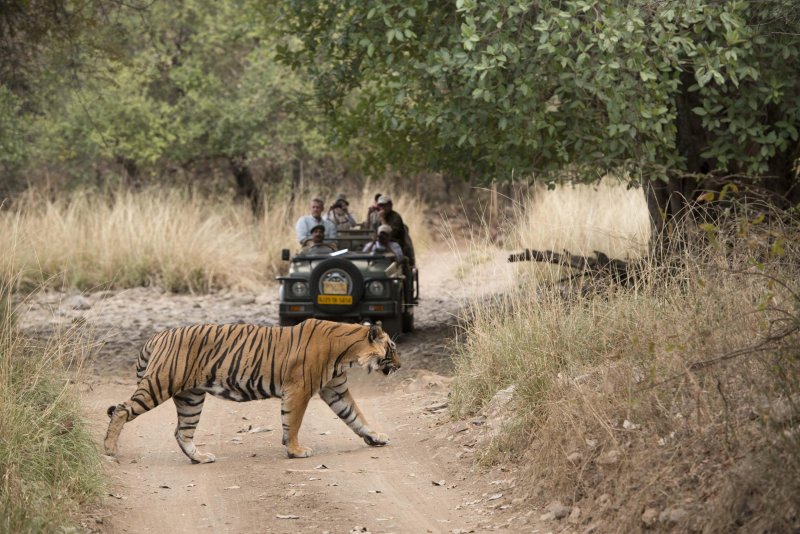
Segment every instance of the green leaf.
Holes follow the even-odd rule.
[[[653,80],[657,79],[657,78],[656,74],[650,71],[644,70],[639,72],[641,80],[644,81]]]
[[[705,69],[701,67],[697,70],[696,75],[696,79],[698,84],[701,88],[705,86],[712,78],[714,74],[713,72]]]

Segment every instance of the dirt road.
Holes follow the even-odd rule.
[[[445,408],[452,366],[447,348],[462,299],[507,283],[509,273],[501,261],[481,267],[493,283],[465,283],[463,263],[448,250],[428,255],[421,267],[421,303],[417,315],[417,331],[399,344],[404,369],[388,377],[351,370],[352,393],[371,425],[391,437],[389,446],[372,449],[350,431],[319,398],[312,400],[301,428],[301,442],[314,448],[314,455],[306,459],[288,459],[280,440],[280,403],[276,400],[235,403],[208,397],[194,441],[218,457],[215,464],[194,465],[181,453],[173,437],[177,414],[169,402],[128,424],[122,432],[118,461],[107,463],[112,484],[102,504],[87,517],[86,527],[102,533],[260,532],[448,532],[517,531],[525,516],[510,500],[514,474],[482,471],[473,466],[474,445],[481,428],[468,422],[450,422]],[[132,368],[140,344],[155,331],[168,327],[199,322],[239,322],[277,324],[276,287],[260,293],[230,293],[198,296],[162,294],[149,288],[87,295],[44,294],[32,302],[23,322],[25,329],[43,336],[74,321],[85,321],[103,345],[91,362],[81,390],[99,444],[107,426],[106,408],[129,397],[136,380]]]

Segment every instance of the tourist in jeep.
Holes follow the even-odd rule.
[[[401,246],[396,242],[391,240],[390,236],[392,229],[390,225],[381,225],[378,228],[375,238],[364,246],[363,252],[370,252],[374,254],[394,254],[396,261],[402,262],[404,256]]]
[[[378,199],[377,203],[380,215],[380,220],[382,225],[387,225],[391,227],[390,239],[398,243],[402,249],[404,256],[408,258],[410,265],[415,265],[415,258],[412,241],[411,241],[408,229],[399,213],[393,210],[392,198],[387,195],[381,195]]]
[[[318,224],[311,229],[311,236],[303,243],[303,252],[306,254],[326,254],[336,250],[336,247],[333,243],[325,242],[325,228],[324,224]]]
[[[312,246],[319,245],[323,244],[324,240],[325,227],[324,224],[318,224],[311,229],[310,234],[310,238],[305,241],[305,246]]]
[[[299,218],[295,226],[297,242],[302,246],[305,246],[306,241],[311,238],[311,230],[318,225],[323,225],[324,229],[324,240],[329,242],[335,240],[337,233],[336,226],[330,221],[322,217],[324,206],[324,202],[319,198],[312,198],[310,205],[310,215],[306,215]]]
[[[368,207],[367,216],[362,226],[363,228],[375,230],[381,224],[380,219],[380,209],[377,203],[379,198],[383,196],[380,192],[374,196],[374,203]]]
[[[349,211],[349,203],[345,195],[339,192],[333,205],[326,214],[326,219],[334,223],[336,227],[337,231],[344,231],[349,230],[357,226],[355,219]]]

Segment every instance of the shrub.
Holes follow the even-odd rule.
[[[557,497],[580,505],[583,518],[607,521],[601,530],[626,532],[643,528],[642,515],[648,508],[660,512],[681,509],[691,513],[664,516],[670,527],[723,531],[741,528],[751,531],[788,531],[800,528],[800,427],[800,362],[797,351],[800,341],[800,246],[797,222],[782,225],[783,214],[760,214],[742,206],[723,222],[703,222],[702,214],[692,213],[675,234],[685,236],[679,247],[642,262],[638,281],[630,288],[587,286],[584,279],[563,286],[542,283],[540,271],[523,265],[521,275],[529,278],[513,292],[491,303],[475,303],[468,316],[469,327],[456,347],[456,372],[450,408],[457,417],[480,410],[498,390],[515,385],[514,405],[504,431],[483,450],[483,462],[517,461],[523,472],[521,491],[541,505]]]

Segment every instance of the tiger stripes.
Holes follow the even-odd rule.
[[[281,397],[282,441],[290,458],[311,456],[312,450],[299,444],[298,434],[308,402],[316,392],[346,424],[370,446],[381,446],[389,442],[387,436],[371,430],[349,391],[346,370],[355,365],[387,374],[401,367],[395,344],[380,326],[336,323],[312,318],[292,327],[275,327],[239,324],[225,325],[205,324],[171,329],[155,334],[144,345],[137,360],[137,388],[129,400],[107,409],[110,421],[104,444],[107,455],[116,456],[119,436],[125,424],[172,397],[179,417],[174,435],[180,448],[193,463],[215,462],[214,454],[199,451],[193,441],[195,430],[199,422],[206,394],[238,402]]]

